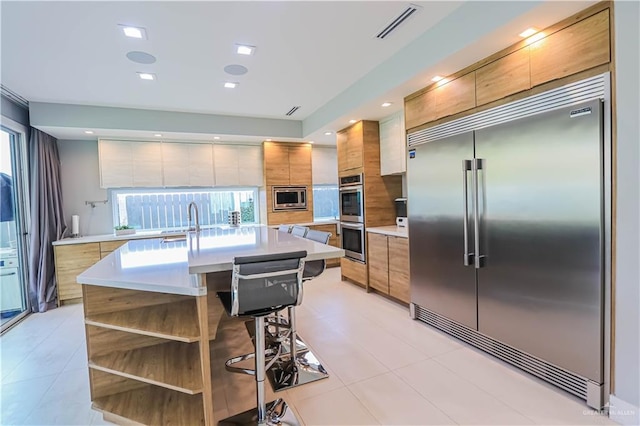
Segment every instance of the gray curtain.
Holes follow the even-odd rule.
[[[52,242],[62,238],[67,228],[63,214],[62,197],[60,178],[60,163],[56,138],[31,127],[29,148],[30,184],[30,212],[31,216],[29,258],[29,295],[33,312],[44,312],[56,306],[56,283]]]

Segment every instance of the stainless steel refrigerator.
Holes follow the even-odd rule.
[[[408,201],[412,308],[414,315],[491,353],[586,399],[598,399],[603,381],[603,333],[604,219],[603,106],[600,99],[586,102],[447,137],[410,147],[408,166]]]

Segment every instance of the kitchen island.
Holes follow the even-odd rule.
[[[209,341],[215,338],[217,325],[223,312],[215,292],[230,287],[233,257],[305,250],[308,254],[306,261],[342,257],[343,250],[261,226],[244,226],[239,228],[222,227],[189,233],[184,237],[130,241],[78,276],[77,281],[82,284],[91,396],[93,408],[103,413],[105,420],[120,424],[214,424]]]

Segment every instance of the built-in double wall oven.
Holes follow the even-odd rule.
[[[346,257],[365,263],[365,238],[364,215],[364,185],[362,173],[357,175],[340,177],[340,185],[339,189],[340,197],[340,213],[342,244]]]

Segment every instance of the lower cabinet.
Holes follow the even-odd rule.
[[[78,285],[83,295],[88,362],[92,408],[103,414],[103,419],[117,424],[160,425],[215,425],[214,414],[209,341],[215,338],[217,327],[224,310],[213,289],[221,281],[229,284],[231,277],[229,270],[213,274],[207,296],[189,296],[89,285]],[[73,247],[78,245],[60,246]]]
[[[58,298],[58,305],[70,303],[80,302],[82,295],[81,287],[76,281],[76,277],[90,267],[116,249],[128,242],[128,240],[113,240],[100,242],[58,245],[54,246],[55,273],[56,275]]]
[[[58,300],[58,306],[70,301],[79,301],[82,296],[82,291],[81,287],[76,281],[76,277],[101,259],[100,247],[100,243],[94,243],[72,244],[54,246],[55,270],[57,284]]]
[[[409,250],[407,238],[367,232],[368,246],[368,279],[369,287],[381,293],[389,295],[405,303],[409,303],[410,299],[409,292]]]

